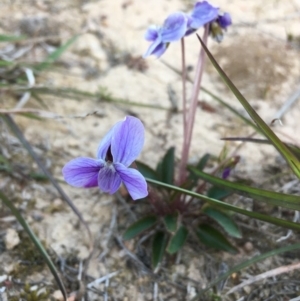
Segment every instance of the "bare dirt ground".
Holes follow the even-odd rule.
[[[173,43],[161,59],[150,58],[145,61],[140,58],[149,44],[142,37],[149,24],[161,24],[169,13],[179,10],[187,11],[193,6],[191,1],[170,0],[156,1],[124,0],[80,1],[11,1],[0,2],[0,34],[26,34],[30,39],[18,43],[0,44],[2,50],[15,45],[7,55],[15,56],[18,50],[25,52],[15,61],[32,62],[42,61],[53,48],[59,46],[75,35],[80,34],[54,67],[36,76],[36,84],[51,87],[54,95],[57,88],[74,88],[94,93],[105,88],[115,99],[123,99],[143,105],[163,106],[166,110],[115,103],[106,103],[98,99],[83,98],[77,100],[42,93],[38,102],[32,94],[25,107],[36,108],[50,111],[62,117],[39,121],[22,117],[14,118],[44,163],[61,184],[88,224],[95,240],[95,250],[85,277],[80,273],[82,265],[89,254],[89,240],[86,230],[50,183],[32,179],[29,175],[33,172],[40,172],[26,151],[2,122],[0,152],[14,164],[13,174],[0,173],[0,187],[18,207],[48,249],[60,270],[69,293],[82,291],[84,300],[190,300],[222,271],[256,255],[298,240],[299,236],[294,233],[280,243],[276,241],[286,235],[286,231],[264,223],[237,216],[237,221],[243,233],[243,238],[232,242],[240,249],[236,256],[209,250],[190,241],[176,257],[167,256],[158,272],[151,272],[149,251],[140,240],[122,242],[121,236],[126,228],[147,206],[127,200],[123,192],[117,197],[102,194],[96,189],[86,190],[73,188],[63,183],[61,169],[66,162],[77,156],[94,156],[98,143],[112,125],[126,115],[134,114],[142,120],[146,128],[146,144],[139,159],[153,167],[170,146],[176,146],[176,156],[179,161],[182,141],[181,90],[181,77],[161,62],[164,61],[180,70],[180,43]],[[233,23],[221,44],[210,41],[209,46],[224,69],[265,121],[270,123],[280,108],[299,86],[300,66],[299,37],[300,1],[265,1],[219,0],[213,2],[232,15]],[[0,293],[0,300],[34,300],[19,296],[26,283],[49,291],[51,299],[61,299],[50,273],[18,224],[5,207],[0,207],[0,287],[6,287],[5,293]],[[243,280],[277,267],[297,262],[300,253],[290,253],[274,257],[232,276],[217,292],[225,300],[286,300],[300,296],[299,271],[278,276],[248,286],[226,297],[227,291]],[[199,100],[207,105],[197,111],[190,159],[192,163],[208,152],[218,156],[224,145],[220,138],[226,136],[244,136],[252,132],[242,122],[202,91]],[[299,193],[299,182],[294,179],[272,146],[246,144],[239,150],[241,158],[234,176],[249,180],[252,184],[291,193]],[[300,135],[300,105],[296,103],[282,118],[283,126],[276,125],[275,130],[285,141],[297,143]],[[202,85],[243,112],[237,101],[224,86],[212,66],[208,64]],[[292,220],[292,213],[254,204],[250,199],[236,198],[236,204]],[[191,77],[199,49],[196,37],[187,38],[187,60]],[[10,109],[16,107],[22,95],[1,92],[0,107]],[[86,284],[107,275],[107,279],[84,292]],[[171,94],[178,98],[178,112],[172,112]],[[206,295],[201,300],[216,300],[214,296]],[[231,151],[237,144],[231,143],[227,145]],[[270,180],[275,173],[279,174],[276,180]],[[294,41],[287,42],[289,34]]]

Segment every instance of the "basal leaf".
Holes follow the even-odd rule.
[[[157,266],[161,261],[163,257],[167,243],[167,237],[166,233],[162,231],[158,231],[154,236],[152,244],[152,264],[153,268],[156,268]]]
[[[173,147],[171,147],[166,153],[162,160],[161,167],[161,180],[166,183],[169,184],[173,184],[174,179],[175,159],[175,148]]]
[[[157,173],[157,172],[147,165],[139,161],[135,161],[136,164],[138,169],[143,176],[149,178],[156,180],[159,180]]]
[[[188,232],[188,231],[185,226],[180,226],[176,233],[173,236],[170,240],[169,244],[167,248],[168,253],[173,254],[179,251],[183,246],[187,238]]]
[[[227,197],[232,194],[232,191],[230,191],[226,189],[215,186],[213,186],[208,190],[207,195],[207,196],[212,198],[220,200]]]
[[[234,221],[230,218],[231,217],[222,211],[217,209],[210,206],[204,206],[203,211],[203,213],[215,220],[227,233],[233,237],[239,238],[243,237],[242,236],[237,226]]]
[[[123,236],[124,240],[128,240],[138,235],[144,231],[155,225],[157,221],[157,217],[153,215],[151,215],[144,217],[137,221],[130,226],[128,228],[125,232]]]
[[[216,229],[211,226],[207,224],[203,224],[198,227],[196,233],[200,241],[204,244],[208,246],[219,250],[223,250],[232,253],[236,253],[237,251],[224,236],[223,234]]]
[[[165,216],[163,220],[164,220],[165,225],[168,231],[172,232],[173,233],[177,230],[178,218],[178,213],[173,213],[175,214],[169,214]]]
[[[203,170],[207,164],[211,156],[211,155],[207,153],[208,154],[206,154],[200,158],[200,159],[197,165],[196,164],[196,169]],[[198,179],[195,175],[194,173],[189,173],[189,179],[194,182]]]

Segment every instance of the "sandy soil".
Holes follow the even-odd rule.
[[[41,61],[47,54],[47,49],[60,45],[76,34],[80,34],[76,41],[60,59],[56,67],[36,77],[36,84],[55,88],[66,87],[95,92],[104,87],[115,97],[145,105],[161,106],[167,110],[107,103],[89,99],[74,100],[47,95],[41,95],[46,109],[64,117],[41,122],[20,117],[15,118],[25,135],[56,178],[62,180],[61,169],[68,160],[78,156],[94,156],[98,143],[112,125],[126,115],[134,114],[142,120],[146,128],[146,141],[144,149],[139,159],[153,167],[170,146],[176,146],[176,156],[179,161],[182,140],[181,91],[181,77],[166,66],[162,61],[180,69],[180,43],[174,43],[160,60],[151,57],[144,62],[140,58],[147,48],[147,42],[143,40],[143,34],[149,24],[160,24],[169,13],[179,10],[189,10],[192,6],[191,1],[121,1],[113,0],[91,1],[5,1],[0,4],[0,33],[5,34],[27,34],[33,39],[46,36],[43,42],[16,44],[17,49],[33,46],[19,61]],[[245,228],[244,238],[236,243],[240,251],[236,257],[220,252],[212,253],[201,247],[188,244],[177,258],[167,258],[156,276],[130,259],[127,249],[145,263],[150,252],[131,241],[124,246],[117,239],[131,222],[128,208],[134,212],[139,212],[138,203],[116,201],[114,197],[102,194],[96,189],[86,190],[76,189],[62,183],[63,188],[83,215],[95,239],[95,252],[88,269],[88,282],[114,272],[109,284],[101,283],[94,292],[89,291],[87,300],[190,300],[199,288],[203,287],[218,274],[221,262],[230,267],[265,250],[270,246],[280,246],[275,242],[284,232],[271,233],[267,245],[260,233]],[[270,123],[280,108],[297,88],[300,72],[299,43],[287,43],[287,33],[299,38],[299,1],[262,1],[220,0],[214,3],[231,14],[234,24],[226,34],[224,42],[220,44],[210,41],[209,45],[223,67],[265,121]],[[2,173],[0,177],[0,187],[19,205],[27,220],[56,258],[64,259],[67,271],[64,276],[69,292],[80,290],[76,279],[80,263],[89,255],[89,240],[85,229],[51,184],[12,177]],[[207,94],[201,92],[200,99],[213,108],[213,112],[199,108],[197,112],[190,158],[191,162],[196,162],[204,153],[209,152],[217,156],[225,145],[219,138],[226,136],[244,136],[252,132],[240,120],[218,104]],[[236,175],[260,183],[268,177],[267,169],[275,166],[286,169],[273,147],[247,144],[238,152],[242,159],[236,170]],[[49,283],[53,279],[46,269],[38,269],[32,262],[26,273],[18,267],[16,261],[25,260],[21,250],[25,239],[21,239],[11,251],[0,247],[0,275],[11,275],[24,282],[43,281]],[[19,169],[37,170],[37,166],[1,123],[1,138],[2,150],[9,154]],[[298,103],[282,117],[282,126],[276,125],[275,130],[288,141],[297,143],[300,132]],[[203,86],[221,97],[242,112],[242,107],[224,86],[211,66],[207,63],[207,71],[204,76]],[[7,210],[0,206],[0,243],[9,229],[17,229],[18,237],[24,235]],[[192,36],[187,39],[188,66],[194,66],[200,48],[196,37]],[[292,260],[279,257],[253,269],[247,273],[256,274]],[[3,93],[0,102],[2,108],[14,108],[19,99]],[[173,90],[178,100],[178,113],[172,113],[169,89]],[[272,231],[269,227],[252,221],[239,220],[256,230],[259,225],[268,233]],[[31,97],[25,107],[45,109],[42,105]],[[11,283],[10,294],[19,291],[22,286]],[[247,296],[254,290],[252,286],[249,292],[245,291],[234,297]],[[230,279],[226,290],[235,285],[235,279]],[[249,251],[244,245],[249,242],[253,245]],[[227,145],[231,151],[237,144],[231,143]],[[154,299],[156,288],[159,295]],[[52,297],[53,288],[49,285]]]

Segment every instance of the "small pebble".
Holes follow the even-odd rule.
[[[246,242],[244,245],[244,250],[247,252],[252,252],[254,248],[252,243],[250,242]]]
[[[20,239],[18,234],[16,230],[11,228],[8,228],[6,233],[4,241],[5,241],[5,245],[7,250],[11,250],[20,243]]]

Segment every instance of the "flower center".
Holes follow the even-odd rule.
[[[105,161],[109,164],[113,162],[113,157],[111,151],[111,146],[109,146],[109,147],[106,154]]]

